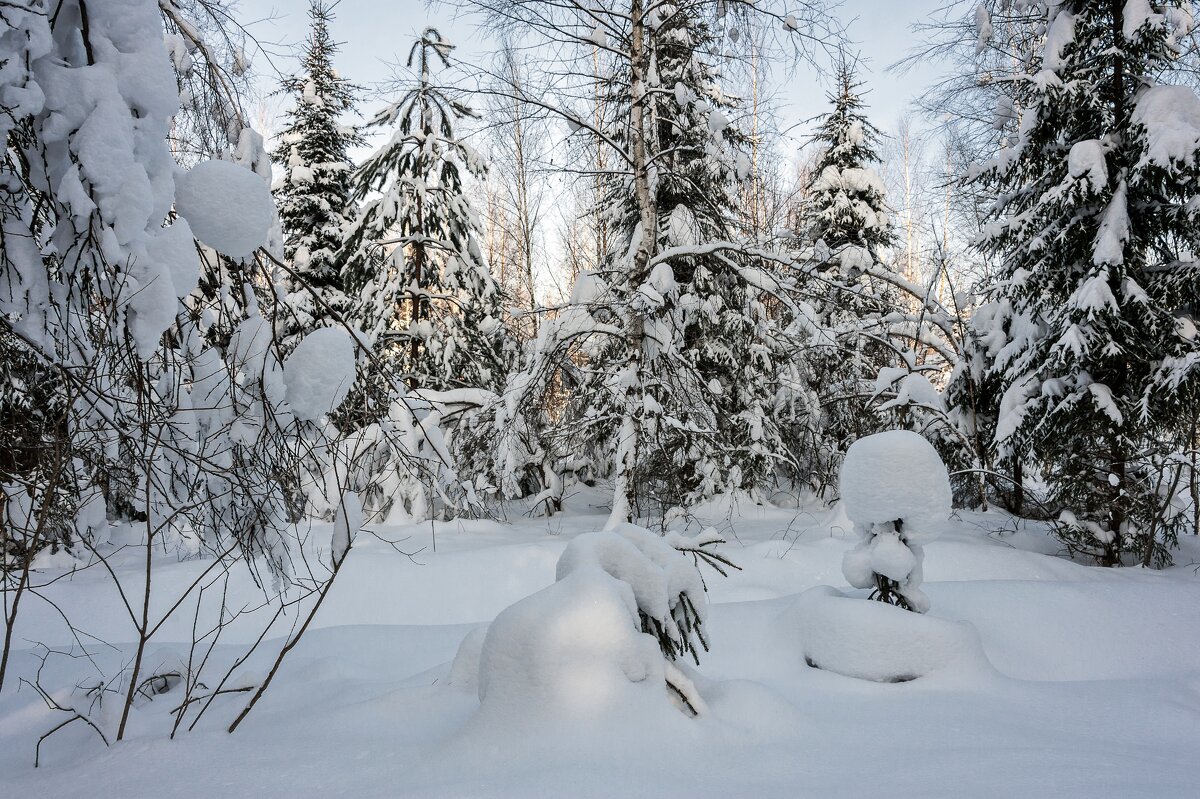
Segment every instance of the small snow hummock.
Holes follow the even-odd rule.
[[[781,621],[788,629],[798,632],[805,660],[810,666],[845,676],[879,682],[904,682],[938,673],[941,677],[958,673],[978,683],[978,676],[995,673],[982,649],[977,631],[969,624],[909,613],[890,605],[853,599],[828,586],[818,586],[803,592],[783,615]]]
[[[843,558],[843,574],[849,584],[857,588],[872,589],[872,598],[921,613],[928,611],[930,601],[921,590],[923,550],[920,544],[921,523],[945,518],[951,509],[951,493],[947,469],[930,443],[921,436],[910,431],[894,430],[856,440],[847,452],[840,475],[841,496],[847,516],[853,523],[861,542]]]
[[[338,328],[321,328],[307,334],[287,359],[283,368],[283,378],[287,388],[286,400],[296,418],[316,423],[340,405],[350,390],[356,376],[354,342],[347,332]]]
[[[266,243],[275,212],[275,207],[267,183],[249,169],[227,161],[211,160],[199,163],[190,170],[176,177],[176,210],[189,224],[192,232],[200,241],[228,257],[239,258],[248,256]]]

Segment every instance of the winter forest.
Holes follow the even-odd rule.
[[[302,35],[277,43],[239,0],[0,0],[0,575],[0,796],[1196,797],[1200,699],[1200,37],[1194,0],[955,0],[891,29],[894,64],[864,50],[855,11],[885,15],[906,4],[810,0],[405,0],[386,10],[352,0],[280,0]],[[363,80],[341,66],[373,19],[388,27],[387,80]],[[901,117],[875,113],[878,76],[914,77]]]

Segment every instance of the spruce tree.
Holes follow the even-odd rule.
[[[503,294],[484,261],[477,239],[475,215],[464,185],[467,177],[483,175],[484,164],[455,131],[459,121],[475,117],[471,109],[433,81],[435,66],[448,67],[452,45],[431,27],[413,44],[406,64],[418,74],[415,84],[397,101],[378,113],[368,124],[372,127],[395,127],[390,140],[366,160],[355,173],[354,195],[364,203],[346,244],[347,273],[356,298],[355,319],[410,387],[440,391],[458,388],[502,389],[511,353],[503,322]]]
[[[883,341],[889,336],[888,314],[900,309],[898,292],[877,274],[891,269],[883,263],[882,252],[895,242],[884,184],[877,171],[880,132],[868,120],[854,63],[844,57],[837,66],[835,91],[827,95],[832,108],[822,119],[810,140],[821,148],[800,216],[799,233],[802,240],[815,245],[816,263],[798,287],[816,311],[815,329],[805,348],[812,390],[820,396],[823,409],[819,439],[826,451],[822,458],[828,469],[853,441],[884,428],[884,422],[872,400],[873,387],[882,370],[898,363],[897,351],[911,348],[911,342],[899,342],[894,348]]]
[[[1192,22],[1183,2],[1115,3],[1096,0],[1069,0],[1044,6],[1045,37],[1041,46],[1029,54],[1024,91],[1016,106],[1021,125],[1011,144],[978,171],[978,180],[997,195],[992,220],[977,242],[984,253],[1001,261],[1000,298],[1012,307],[993,366],[1003,385],[996,436],[1004,452],[1031,452],[1042,463],[1054,504],[1064,509],[1054,527],[1070,550],[1087,554],[1110,566],[1131,550],[1145,563],[1166,560],[1180,517],[1174,514],[1167,461],[1195,407],[1197,347],[1192,316],[1200,303],[1195,254],[1200,248],[1196,188],[1200,173],[1200,100],[1189,87],[1164,84]]]
[[[828,252],[824,265],[851,286],[869,282],[862,274],[880,262],[880,251],[894,244],[894,237],[884,184],[874,166],[882,161],[877,151],[882,134],[865,116],[865,105],[853,61],[843,58],[838,65],[836,91],[826,96],[833,108],[821,120],[810,141],[820,148],[802,215],[802,234],[810,241],[823,241]],[[844,297],[834,304],[837,310],[881,311],[886,307],[876,293],[848,300]]]
[[[354,109],[356,87],[337,74],[332,63],[338,49],[328,29],[333,17],[332,8],[321,0],[311,0],[308,13],[312,23],[299,74],[288,79],[283,86],[294,98],[294,105],[286,114],[277,149],[271,154],[282,173],[273,190],[285,238],[284,255],[296,275],[283,277],[288,306],[281,338],[285,345],[294,344],[297,337],[320,326],[327,306],[340,314],[351,310],[338,257],[353,213],[351,194],[352,163],[348,151],[363,141],[357,130],[342,125],[341,119]]]
[[[633,151],[640,143],[656,167],[645,198],[622,172],[606,176],[605,210],[615,232],[613,249],[605,255],[600,271],[586,278],[593,288],[577,293],[576,302],[587,308],[596,323],[625,332],[621,336],[607,335],[590,347],[564,423],[582,437],[582,448],[600,468],[618,478],[615,522],[632,514],[635,503],[652,502],[638,511],[685,507],[720,493],[752,491],[770,479],[777,465],[790,459],[775,421],[775,327],[766,310],[766,283],[751,279],[758,272],[736,230],[734,186],[747,175],[746,137],[730,121],[737,107],[723,91],[711,54],[721,46],[700,5],[688,3],[644,31],[644,56],[654,69],[648,70],[642,128],[622,127],[615,137]],[[619,64],[609,87],[609,104],[619,118],[630,118],[635,105],[631,63]],[[645,235],[646,216],[653,220],[653,235]]]

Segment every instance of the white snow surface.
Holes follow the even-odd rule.
[[[934,448],[924,437],[910,431],[892,430],[859,439],[848,448],[840,474],[840,492],[849,520],[864,525],[879,524],[899,519],[920,521],[945,519],[951,508],[951,494],[947,470]]]
[[[234,258],[246,257],[266,243],[275,212],[274,204],[267,182],[250,170],[235,163],[218,160],[208,160],[177,176],[175,200],[176,210],[189,224],[196,238],[224,255]]]
[[[925,546],[925,583],[934,608],[923,617],[868,601],[841,579],[842,554],[856,539],[843,507],[772,508],[741,497],[713,504],[720,512],[697,523],[718,525],[729,542],[717,548],[743,568],[724,579],[707,571],[711,645],[690,674],[709,711],[694,720],[679,712],[651,680],[631,681],[643,662],[627,633],[629,596],[590,568],[556,582],[556,564],[571,543],[605,524],[603,489],[569,489],[563,515],[528,518],[522,505],[506,509],[512,523],[461,520],[367,527],[415,556],[411,558],[370,535],[359,535],[328,598],[258,706],[233,736],[224,732],[248,694],[221,695],[194,730],[167,739],[180,688],[138,703],[131,714],[127,742],[108,748],[78,722],[45,739],[40,769],[32,766],[35,738],[66,719],[26,686],[0,692],[0,791],[4,796],[107,797],[253,796],[262,799],[339,795],[365,797],[767,797],[900,796],[954,798],[1027,796],[1190,799],[1196,792],[1194,741],[1200,739],[1200,614],[1199,540],[1187,537],[1172,569],[1100,569],[1065,559],[1044,527],[992,511],[929,522],[937,538]],[[37,576],[41,595],[21,608],[8,679],[33,679],[40,662],[34,640],[65,649],[73,641],[57,610],[112,647],[89,639],[94,660],[52,656],[42,671],[64,701],[88,702],[87,688],[131,662],[134,632],[110,577],[85,562],[49,564]],[[150,643],[147,668],[176,667],[188,658],[195,603],[169,618]],[[153,614],[158,614],[212,562],[157,553]],[[135,595],[143,568],[136,527],[113,527],[103,552]],[[222,673],[253,643],[266,619],[249,613],[226,629],[210,658]],[[294,621],[291,613],[235,673],[232,686],[253,685],[265,673]],[[485,630],[504,613],[507,643],[489,653],[489,687],[481,703],[476,683]],[[511,673],[500,655],[524,635],[539,646],[541,670]],[[246,568],[237,569],[227,587],[231,607],[252,607],[262,596]],[[595,629],[529,624],[535,607],[529,596],[552,612],[572,613]],[[551,696],[574,685],[576,705],[528,706],[529,695]],[[334,525],[314,524],[310,537],[327,563]],[[220,590],[206,591],[200,629],[215,619]],[[895,684],[874,680],[918,676]]]
[[[1107,184],[1108,174],[1103,145],[1099,140],[1091,139],[1077,142],[1072,146],[1068,156],[1068,171],[1070,176],[1074,178],[1086,178],[1090,184],[1093,192],[1101,192]]]
[[[356,372],[354,342],[349,333],[340,328],[321,328],[306,334],[283,364],[283,379],[287,388],[286,399],[291,410],[298,418],[317,423],[342,403],[354,383]]]

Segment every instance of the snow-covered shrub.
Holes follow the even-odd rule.
[[[951,493],[947,471],[936,451],[923,437],[910,431],[894,430],[862,438],[852,444],[845,457],[840,476],[841,497],[847,514],[860,538],[860,543],[843,557],[843,574],[852,587],[873,589],[871,598],[922,613],[929,609],[929,600],[921,590],[923,551],[916,536],[921,522],[945,518],[951,508]]]
[[[697,564],[701,557],[716,567],[729,564],[723,557],[704,548],[722,541],[711,529],[691,540],[673,533],[663,537],[628,523],[610,531],[583,534],[572,541],[558,560],[556,583],[508,607],[490,624],[479,655],[479,696],[485,712],[525,712],[534,707],[571,715],[600,713],[627,702],[636,705],[669,699],[693,714],[703,713],[704,705],[690,679],[672,661],[688,653],[698,662],[697,647],[709,647],[703,628],[706,616],[705,585]],[[469,636],[460,660],[471,663],[478,640]]]

